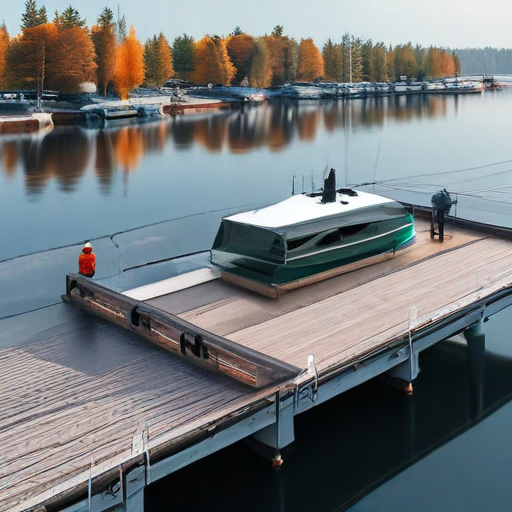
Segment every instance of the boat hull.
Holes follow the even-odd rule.
[[[340,243],[331,247],[322,248],[300,255],[288,257],[284,263],[273,262],[218,250],[212,250],[212,263],[224,271],[240,277],[268,285],[280,285],[295,281],[361,260],[382,254],[391,253],[404,248],[413,243],[415,238],[414,223],[411,214],[404,217],[389,221],[372,223],[363,231],[352,237],[348,237]]]

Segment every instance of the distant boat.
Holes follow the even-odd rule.
[[[297,195],[271,206],[230,216],[223,219],[214,242],[211,253],[211,263],[230,275],[267,285],[280,285],[311,276],[370,257],[397,251],[412,243],[415,238],[414,220],[411,214],[398,202],[378,195],[346,189],[335,189],[335,179],[334,170],[332,170],[323,192]]]

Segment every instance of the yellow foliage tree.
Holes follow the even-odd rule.
[[[299,57],[298,80],[313,81],[318,78],[323,77],[324,73],[324,64],[322,55],[310,37],[306,39],[301,39],[299,46]]]
[[[225,40],[217,36],[206,36],[196,44],[194,55],[194,70],[191,74],[191,80],[200,84],[212,83],[226,85],[230,84],[236,72],[236,70],[232,63],[227,51]]]
[[[117,51],[116,60],[114,71],[114,86],[121,99],[126,99],[130,90],[136,87],[142,83],[144,79],[144,49],[140,41],[136,38],[135,31],[132,24],[128,37],[122,42]]]

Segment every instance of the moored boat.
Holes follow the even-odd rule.
[[[306,278],[371,257],[394,252],[411,244],[415,238],[414,219],[404,206],[394,200],[373,194],[349,189],[335,189],[335,170],[331,170],[322,192],[296,195],[271,206],[230,216],[223,219],[213,245],[211,255],[212,263],[227,274],[269,286],[279,286]]]

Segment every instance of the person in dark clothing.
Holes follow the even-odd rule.
[[[439,241],[442,242],[444,241],[444,229],[445,215],[448,215],[450,211],[452,205],[457,203],[457,201],[453,201],[450,195],[446,189],[444,189],[432,195],[431,202],[433,209],[433,222],[437,222],[438,226],[439,234]],[[433,226],[431,232],[433,233]]]

